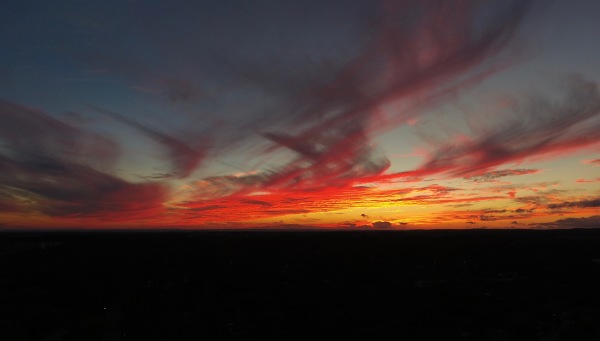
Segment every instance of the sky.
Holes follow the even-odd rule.
[[[600,23],[600,2],[593,0],[510,1],[430,0],[376,1],[342,0],[262,1],[75,1],[29,2],[8,0],[0,14],[0,229],[52,228],[65,229],[156,228],[240,229],[249,228],[397,229],[480,228],[583,228],[600,226]]]

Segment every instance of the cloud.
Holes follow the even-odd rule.
[[[516,198],[514,198],[514,201],[520,203],[525,204],[529,204],[542,205],[547,203],[551,200],[545,196],[539,195],[535,195],[533,196],[524,196]]]
[[[484,182],[493,182],[497,179],[501,177],[514,176],[520,175],[535,174],[541,171],[534,169],[504,169],[506,170],[491,171],[480,174],[475,175],[466,177],[464,179],[475,182],[479,183]]]
[[[188,32],[166,40],[156,27],[178,27],[163,17],[165,25],[149,25],[145,17],[131,18],[132,35],[151,33],[139,49],[149,53],[127,52],[119,44],[121,37],[98,38],[103,49],[82,51],[86,61],[107,73],[117,75],[131,83],[130,88],[168,99],[173,109],[179,104],[194,105],[185,108],[206,109],[232,102],[232,98],[241,103],[233,115],[223,110],[224,115],[204,124],[205,130],[215,131],[218,141],[250,141],[249,132],[257,132],[267,146],[260,154],[247,157],[259,159],[284,150],[291,160],[280,165],[240,175],[211,176],[189,182],[182,200],[174,203],[179,213],[201,215],[209,220],[214,213],[248,217],[329,210],[348,206],[351,197],[364,202],[385,200],[382,193],[360,189],[357,185],[378,182],[391,163],[371,140],[373,135],[412,120],[421,110],[440,104],[460,90],[475,84],[499,69],[501,60],[496,59],[512,40],[520,21],[527,11],[529,1],[515,1],[491,4],[495,10],[488,13],[485,7],[471,2],[421,1],[412,0],[404,2],[378,2],[378,18],[370,23],[368,30],[361,30],[360,45],[350,53],[329,63],[320,63],[301,56],[267,56],[260,54],[260,58],[232,53],[238,46],[233,46],[245,32],[231,32],[233,40],[223,39],[218,47],[187,40]],[[218,155],[227,147],[217,141],[209,151],[206,144],[197,150],[180,139],[143,124],[132,115],[123,115],[108,109],[94,108],[159,143],[165,150],[172,169],[149,177],[162,183],[172,175],[177,178],[187,178],[199,167],[208,152]],[[449,203],[460,202],[447,197],[452,188],[431,186],[426,189],[410,189],[420,193],[400,200],[424,203],[429,202]],[[394,101],[406,102],[408,109],[381,116],[381,106]],[[181,14],[180,20],[190,20],[183,8],[167,7]],[[158,58],[183,65],[184,72],[174,65],[157,63]],[[81,172],[102,178],[91,169],[78,168]],[[197,67],[184,58],[203,61],[203,67]],[[471,201],[485,199],[474,197],[459,199]],[[121,24],[120,19],[109,17],[116,25]],[[373,197],[359,197],[366,192],[373,193]],[[479,20],[483,12],[487,13],[486,20]],[[305,207],[298,210],[300,201]]]
[[[494,221],[498,219],[495,216],[491,215],[481,215],[478,217],[480,221]]]
[[[368,144],[364,129],[359,121],[351,120],[325,130],[321,127],[313,131],[306,132],[300,136],[291,136],[281,133],[265,133],[264,136],[278,145],[288,148],[297,153],[298,157],[280,170],[271,174],[265,185],[270,186],[316,187],[323,183],[327,183],[339,186],[344,186],[358,179],[377,175],[383,173],[390,165],[389,159],[377,154],[376,150]]]
[[[529,158],[562,154],[571,150],[596,145],[600,139],[600,121],[594,119],[600,112],[600,97],[597,84],[587,81],[580,77],[575,76],[567,79],[565,99],[558,103],[547,98],[531,96],[512,108],[512,115],[503,123],[494,122],[494,126],[489,126],[482,120],[472,124],[475,130],[473,136],[457,141],[449,142],[439,146],[429,154],[425,163],[416,170],[407,174],[424,174],[447,173],[457,176],[470,176],[510,162],[519,162]]]
[[[317,190],[307,190],[297,189],[293,190],[249,193],[245,191],[215,197],[175,202],[173,208],[173,214],[178,216],[182,223],[190,222],[199,223],[218,221],[225,217],[232,221],[241,221],[266,218],[282,215],[333,211],[355,206],[360,207],[361,203],[360,198],[371,196],[374,201],[379,200],[375,190],[366,188],[347,188],[343,189],[332,187],[334,188],[321,188]],[[198,211],[198,208],[211,207],[211,209]],[[192,194],[192,199],[197,196]],[[217,192],[212,195],[222,193]]]
[[[546,228],[596,228],[600,227],[600,215],[595,216],[575,218],[566,218],[557,220],[553,222],[543,223],[538,224],[538,226]]]
[[[220,215],[246,220],[263,218],[267,216],[291,212],[301,207],[304,213],[325,212],[346,209],[354,207],[375,207],[383,205],[429,205],[442,204],[469,203],[506,198],[502,196],[452,196],[459,189],[435,184],[427,186],[417,186],[400,189],[380,189],[376,187],[366,186],[341,187],[335,186],[324,186],[312,188],[292,187],[288,188],[262,187],[266,180],[261,174],[241,174],[237,176],[219,177],[201,180],[173,196],[181,198],[186,198],[174,204],[182,210],[178,213],[185,215],[187,210],[194,212],[193,207],[203,207],[209,205],[217,205],[220,209],[200,217],[195,217],[196,222],[205,219],[214,219]],[[367,217],[366,213],[363,218]]]
[[[600,178],[595,178],[597,179],[577,179],[576,182],[579,183],[587,183],[596,182],[600,182]]]
[[[293,214],[300,214],[309,213],[312,211],[305,209],[288,209],[286,210],[272,210],[266,211],[265,215],[278,216]]]
[[[203,179],[197,186],[190,186],[192,193],[180,192],[174,196],[189,199],[172,203],[173,215],[197,223],[218,221],[221,217],[226,216],[231,220],[241,221],[266,218],[279,215],[338,211],[353,208],[359,209],[395,205],[407,206],[412,205],[442,205],[458,203],[488,202],[495,199],[506,199],[502,196],[485,196],[459,195],[455,197],[451,193],[456,192],[454,188],[436,185],[426,186],[418,186],[402,189],[382,189],[375,187],[360,186],[348,187],[290,188],[279,190],[272,188],[268,190],[252,187],[255,180],[251,175],[242,175],[238,178],[233,177],[227,181],[234,188],[226,188],[221,182],[223,178],[213,179],[218,183],[216,187],[211,189],[212,184]],[[362,218],[369,218],[366,214],[361,214]],[[204,207],[212,207],[206,211]],[[243,183],[238,187],[237,182]],[[262,183],[259,176],[258,182]]]
[[[505,213],[509,210],[503,209],[499,210],[485,210],[485,213]]]
[[[259,205],[257,206],[268,207],[274,206],[270,203],[265,201],[246,199],[241,199],[240,202],[244,204]]]
[[[600,159],[593,159],[589,160],[585,160],[581,163],[585,164],[588,164],[596,166],[600,166]]]
[[[515,210],[512,212],[519,213],[531,213],[537,208],[531,208],[527,209],[521,208],[519,208]]]
[[[150,34],[134,50],[123,49],[120,35],[106,34],[109,38],[98,44],[100,51],[82,51],[86,59],[98,69],[121,76],[131,82],[131,88],[168,99],[172,109],[181,104],[202,114],[223,104],[236,103],[220,109],[196,130],[214,132],[216,142],[196,148],[186,141],[145,125],[133,115],[123,115],[109,109],[93,108],[134,129],[163,147],[172,168],[149,177],[156,182],[133,183],[113,176],[111,167],[118,158],[118,145],[110,139],[67,125],[43,113],[7,102],[0,102],[0,137],[7,146],[0,155],[0,187],[9,201],[19,197],[19,203],[35,211],[54,216],[147,217],[162,211],[168,201],[170,216],[200,223],[227,219],[233,221],[267,218],[278,215],[331,211],[355,206],[391,201],[420,204],[470,202],[502,198],[498,196],[448,196],[457,189],[436,185],[393,192],[375,190],[366,186],[384,179],[391,162],[372,141],[373,135],[415,120],[416,115],[451,98],[461,90],[476,84],[506,65],[502,53],[510,44],[520,21],[527,11],[529,1],[495,2],[489,8],[470,1],[410,0],[402,2],[381,2],[378,20],[373,20],[359,47],[331,63],[316,63],[301,56],[242,56],[238,61],[234,53],[208,58],[203,50],[212,50],[207,44],[193,44],[184,37],[196,37],[186,31],[179,35]],[[190,177],[210,152],[218,156],[237,141],[253,142],[259,138],[267,147],[247,157],[256,160],[284,151],[289,158],[282,164],[239,175],[208,176],[198,180],[188,179],[186,186],[171,197],[166,183],[170,176],[181,179]],[[436,153],[416,175],[448,171],[468,175],[461,167],[475,168],[463,160],[464,147],[444,147],[463,167]],[[163,26],[131,18],[131,34],[162,33]],[[189,58],[184,67],[208,60],[205,69],[174,70],[184,58]],[[404,109],[382,114],[381,107],[392,102],[401,102]],[[231,52],[242,39],[223,39],[218,44],[227,45],[223,52]],[[213,73],[213,83],[202,84],[204,71]],[[178,65],[160,68],[162,58]],[[481,160],[485,170],[495,165],[492,161]],[[176,16],[161,16],[160,20],[169,20]],[[3,209],[14,209],[4,204]]]
[[[393,227],[391,226],[393,225],[389,222],[385,221],[376,221],[378,222],[373,222],[372,225],[375,228],[385,229]]]
[[[2,143],[0,153],[6,155],[35,157],[40,156],[59,158],[66,161],[73,161],[86,163],[95,167],[102,168],[110,167],[115,164],[119,155],[119,147],[115,142],[103,136],[74,127],[50,116],[41,111],[18,104],[0,99],[0,139]]]
[[[230,196],[246,194],[263,189],[270,178],[270,172],[255,173],[209,177],[193,182],[182,191],[181,196],[188,197],[195,201],[208,200]]]
[[[190,175],[200,164],[204,157],[204,150],[197,150],[182,142],[166,134],[150,128],[132,119],[112,111],[98,108],[93,109],[111,117],[116,120],[121,122],[133,128],[165,147],[168,151],[168,158],[172,164],[173,168],[172,173],[178,178],[184,178]],[[165,173],[164,177],[171,174]]]
[[[6,188],[0,187],[0,212],[19,212],[26,208],[19,204],[18,198],[14,192],[15,191]]]
[[[456,221],[460,220],[465,221],[512,221],[532,218],[538,216],[546,216],[545,212],[536,213],[534,209],[527,209],[518,208],[514,209],[499,209],[495,210],[487,209],[478,209],[458,211],[459,210],[454,210],[438,212],[432,214],[436,223],[443,224],[452,221]]]
[[[168,189],[162,185],[155,183],[146,183],[136,184],[125,181],[87,166],[47,157],[27,155],[18,159],[0,156],[0,168],[3,173],[0,177],[0,188],[13,193],[14,200],[21,203],[30,211],[37,211],[48,215],[64,217],[72,217],[93,216],[116,220],[136,212],[155,210],[160,210],[167,197]]]
[[[261,117],[257,117],[257,129],[272,144],[267,153],[282,149],[294,152],[296,157],[286,164],[262,173],[259,181],[250,186],[273,190],[287,188],[313,188],[326,184],[339,187],[351,186],[361,182],[377,181],[391,163],[370,141],[371,134],[405,123],[422,108],[433,106],[465,87],[470,86],[486,77],[495,70],[495,64],[489,62],[507,46],[527,8],[527,1],[513,1],[483,23],[476,18],[481,8],[469,2],[421,1],[409,1],[400,3],[384,3],[379,20],[373,23],[370,35],[371,39],[358,54],[344,64],[321,70],[320,77],[313,77],[313,72],[299,73],[294,71],[305,68],[292,62],[284,67],[268,64],[228,61],[232,71],[245,85],[262,89],[277,89],[267,92],[273,95],[274,107],[265,109]],[[390,117],[378,119],[381,106],[392,101],[406,101],[412,110],[399,110]],[[231,177],[214,181],[229,187]],[[267,128],[276,124],[286,126],[286,131]],[[443,33],[438,27],[445,27]]]
[[[596,207],[600,207],[600,198],[594,198],[596,199],[568,202],[568,201],[556,204],[550,204],[546,207],[549,209],[576,208]]]
[[[40,111],[5,101],[0,101],[0,136],[4,145],[0,152],[0,201],[5,203],[7,196],[11,204],[2,204],[3,211],[24,212],[36,212],[52,216],[67,217],[93,216],[116,220],[126,217],[140,217],[152,211],[160,211],[168,193],[168,189],[163,185],[155,183],[131,183],[120,179],[108,173],[118,154],[118,144],[102,136],[76,128],[55,119]]]
[[[204,211],[217,210],[224,209],[225,207],[226,206],[218,205],[210,205],[206,206],[194,207],[188,208],[189,211],[196,212]]]
[[[473,205],[473,203],[461,203],[459,204],[452,204],[446,205],[444,206],[456,208],[468,207]]]

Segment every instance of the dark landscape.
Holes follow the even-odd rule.
[[[323,336],[331,339],[381,337],[410,340],[600,340],[600,230],[582,230],[521,230],[407,231],[201,232],[184,231],[166,232],[3,232],[0,237],[0,340],[188,340],[261,337]]]

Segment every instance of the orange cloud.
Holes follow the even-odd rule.
[[[600,182],[600,178],[595,178],[597,179],[589,179],[591,180],[583,179],[577,179],[576,182],[579,183],[585,183],[596,182]]]

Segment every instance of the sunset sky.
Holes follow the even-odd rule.
[[[504,228],[600,227],[600,2],[595,0],[513,1],[454,1],[438,0],[374,1],[345,0],[261,1],[6,1],[0,14],[0,228],[328,228],[361,229]]]

